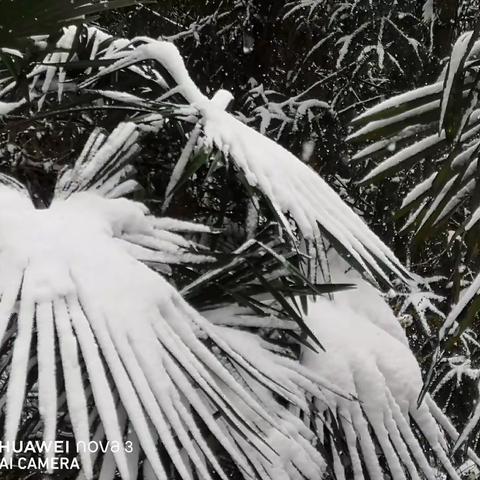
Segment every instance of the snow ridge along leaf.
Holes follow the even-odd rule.
[[[297,225],[301,236],[306,239],[319,241],[322,236],[342,247],[347,257],[370,278],[389,283],[389,277],[393,275],[407,282],[410,275],[393,254],[364,223],[314,171],[278,144],[244,124],[223,109],[231,98],[230,92],[220,91],[210,100],[200,91],[188,74],[181,55],[173,44],[141,37],[133,40],[128,48],[119,51],[111,56],[113,63],[92,76],[82,84],[82,88],[88,87],[104,76],[124,68],[128,68],[148,60],[154,60],[162,70],[166,71],[176,84],[170,88],[185,98],[190,107],[183,107],[184,115],[198,114],[203,128],[205,146],[214,146],[233,162],[247,183],[265,197],[287,233],[293,237],[293,227],[285,215],[289,214]],[[186,160],[182,157],[182,166]]]

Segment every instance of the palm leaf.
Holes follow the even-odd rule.
[[[0,0],[0,12],[2,19],[2,29],[0,29],[0,47],[15,47],[24,42],[31,36],[48,35],[57,31],[62,27],[78,20],[83,20],[88,16],[96,15],[109,10],[135,5],[151,1],[152,0],[96,0],[92,1],[80,0],[16,0],[14,9],[10,0]]]
[[[44,439],[49,442],[57,437],[57,409],[67,408],[76,441],[89,443],[92,433],[90,401],[92,401],[106,440],[123,443],[127,429],[133,432],[138,451],[142,451],[157,478],[168,478],[166,473],[172,464],[182,479],[193,479],[190,469],[206,478],[227,478],[207,439],[210,435],[233,460],[245,478],[254,478],[260,470],[264,478],[274,478],[276,463],[297,469],[312,480],[322,474],[323,461],[308,439],[308,428],[299,425],[293,413],[276,401],[274,395],[299,408],[306,409],[305,392],[321,397],[321,386],[339,392],[332,384],[293,364],[277,361],[277,356],[256,340],[243,348],[244,334],[214,325],[187,303],[173,286],[141,262],[176,264],[206,261],[206,257],[194,259],[185,246],[192,244],[178,232],[209,232],[207,227],[176,220],[149,216],[144,206],[118,197],[120,192],[130,192],[125,178],[126,164],[134,152],[137,137],[135,124],[121,124],[109,136],[97,129],[93,132],[76,164],[60,176],[50,209],[39,211],[33,207],[24,188],[6,176],[0,188],[0,200],[6,213],[1,220],[13,238],[26,234],[24,225],[36,225],[35,234],[17,253],[10,252],[2,261],[0,315],[0,339],[12,338],[5,335],[18,296],[20,307],[13,326],[16,336],[11,347],[10,373],[2,417],[5,422],[5,441],[17,439],[31,369],[30,344],[36,347],[38,363],[38,403]],[[117,469],[123,478],[130,478],[131,470],[137,468],[121,449],[105,456],[102,462],[102,478],[113,478]],[[94,475],[95,463],[88,452],[80,451],[83,472],[88,479]],[[284,458],[278,449],[286,443],[309,460],[308,469],[298,455]],[[56,378],[57,368],[64,379],[65,401],[60,399]],[[7,240],[2,251],[18,248]],[[159,456],[157,441],[162,445],[166,456]],[[55,353],[58,347],[61,362],[57,363]],[[291,423],[298,426],[293,433]]]
[[[372,142],[354,155],[353,161],[375,160],[378,164],[362,179],[361,183],[377,182],[422,164],[432,164],[437,172],[416,186],[404,199],[398,217],[408,215],[406,226],[415,229],[417,238],[423,239],[439,231],[452,215],[472,199],[472,193],[476,185],[475,167],[478,156],[478,135],[480,128],[477,92],[478,66],[474,59],[478,46],[478,32],[466,32],[456,42],[449,63],[440,81],[391,98],[359,115],[352,123],[357,129],[350,135],[349,140],[358,143],[367,141]]]

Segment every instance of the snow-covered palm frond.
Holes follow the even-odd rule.
[[[445,319],[444,313],[439,309],[437,305],[444,301],[445,297],[439,295],[434,292],[429,284],[439,279],[435,277],[431,279],[424,279],[422,284],[417,285],[408,292],[396,292],[396,296],[399,302],[398,317],[409,315],[409,311],[413,313],[416,318],[418,318],[423,329],[427,335],[431,335],[431,327],[428,321],[428,317],[432,317],[441,319]]]
[[[11,359],[4,404],[5,442],[12,442],[18,437],[27,387],[38,382],[38,404],[44,440],[51,443],[57,436],[57,415],[68,413],[76,441],[88,442],[92,438],[122,443],[128,439],[145,455],[143,470],[153,472],[156,479],[168,479],[167,466],[172,465],[182,479],[226,477],[215,451],[221,446],[245,478],[320,478],[326,464],[313,445],[312,433],[277,398],[306,411],[305,391],[322,401],[324,387],[340,393],[339,389],[304,368],[273,353],[253,335],[214,325],[189,305],[173,286],[143,263],[191,263],[209,259],[186,251],[192,246],[179,232],[209,232],[209,228],[183,221],[149,216],[144,206],[110,193],[129,191],[124,185],[125,162],[134,150],[136,136],[134,124],[122,124],[108,136],[95,129],[76,165],[60,177],[53,201],[48,209],[35,209],[25,189],[16,181],[3,175],[0,187],[0,271],[0,340],[11,341]],[[102,458],[101,478],[113,478],[117,469],[123,479],[136,478],[139,464],[120,449]],[[92,478],[95,460],[87,451],[79,450],[84,476]],[[56,377],[63,379],[63,396]]]
[[[139,153],[140,148],[138,144],[139,134],[134,123],[126,123],[118,126],[109,138],[105,132],[98,128],[93,131],[84,147],[73,168],[67,168],[57,181],[55,191],[55,198],[67,198],[72,194],[78,191],[92,190],[108,198],[118,198],[133,192],[139,185],[131,178],[135,171],[130,162],[133,156]]]
[[[199,141],[208,146],[214,146],[233,162],[249,187],[256,189],[266,198],[276,216],[289,234],[293,236],[293,228],[285,214],[289,213],[295,221],[302,237],[309,240],[317,239],[323,235],[345,251],[355,264],[369,275],[388,281],[389,272],[404,279],[409,276],[392,253],[340,199],[336,193],[317,175],[308,167],[279,145],[245,125],[225,110],[231,98],[230,93],[223,91],[217,92],[211,100],[202,94],[188,74],[178,50],[171,43],[139,38],[133,40],[128,46],[109,55],[113,62],[81,84],[80,88],[85,89],[111,73],[127,68],[139,67],[144,61],[153,60],[174,81],[169,94],[178,94],[186,100],[187,106],[180,104],[176,113],[190,119],[198,117],[203,134]],[[192,133],[193,143],[181,158],[174,172],[173,181],[168,185],[171,192],[185,170],[189,155],[196,143],[200,132]],[[122,100],[128,103],[130,99],[126,95]]]
[[[10,67],[0,71],[0,97],[7,99],[11,97],[15,99],[19,85],[18,78],[20,74],[25,77],[28,97],[19,101],[5,101],[0,115],[5,115],[25,105],[28,99],[28,105],[42,110],[47,98],[74,109],[85,104],[90,105],[95,98],[109,98],[121,103],[125,102],[134,103],[139,108],[143,106],[149,111],[143,100],[134,95],[107,89],[83,91],[78,90],[78,84],[81,79],[102,67],[111,63],[118,52],[131,47],[129,40],[114,37],[98,28],[82,24],[63,27],[57,34],[51,37],[41,36],[32,38],[32,53],[26,56],[22,50],[3,49],[3,64]],[[149,85],[149,91],[152,86],[156,87],[155,93],[164,92],[167,86],[161,75],[151,69],[133,67],[127,70],[134,78],[138,76]],[[69,102],[74,97],[73,105]]]
[[[301,120],[306,116],[310,123],[320,111],[329,111],[330,107],[327,102],[316,99],[308,98],[303,98],[304,92],[289,98],[283,99],[279,92],[266,89],[262,84],[258,85],[252,81],[254,84],[248,93],[248,98],[247,103],[249,104],[251,111],[246,119],[243,119],[248,125],[259,124],[259,133],[266,134],[278,140],[285,131],[287,126],[291,127],[293,131],[296,131]]]
[[[312,305],[306,321],[324,343],[326,351],[316,353],[306,350],[302,361],[316,373],[331,379],[340,387],[355,394],[361,402],[350,402],[325,394],[334,405],[335,419],[343,430],[346,441],[346,448],[340,448],[332,444],[335,478],[372,479],[383,479],[387,470],[392,479],[420,478],[437,479],[431,459],[425,453],[424,445],[414,434],[414,425],[421,431],[429,446],[452,480],[461,478],[450,463],[449,449],[460,437],[446,417],[429,396],[418,406],[418,396],[423,387],[420,368],[408,345],[406,337],[392,311],[373,287],[351,273],[345,274],[333,271],[332,276],[335,280],[357,282],[357,289],[350,292],[334,294],[334,300],[319,299]],[[467,453],[477,464],[480,460],[472,450]],[[381,451],[385,464],[380,461],[378,451]],[[328,425],[329,413],[322,416]],[[323,425],[318,426],[323,432]]]
[[[8,1],[2,0],[0,4],[0,13],[2,17],[2,28],[0,32],[0,98],[11,91],[26,79],[29,88],[22,91],[25,99],[10,101],[0,101],[0,116],[5,115],[36,99],[40,108],[44,102],[46,94],[54,90],[60,100],[65,89],[76,87],[67,84],[67,74],[63,65],[78,59],[78,51],[88,44],[92,51],[89,60],[94,60],[95,52],[101,42],[109,40],[114,43],[114,39],[98,29],[90,29],[80,24],[88,17],[114,9],[151,2],[153,0],[99,0],[94,2],[85,0],[18,0],[15,4],[17,8],[13,9]],[[76,22],[78,25],[68,25]]]

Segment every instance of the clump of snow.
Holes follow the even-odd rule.
[[[437,423],[438,412],[430,407],[431,399],[417,407],[417,401],[423,385],[420,368],[408,345],[405,335],[398,321],[378,291],[354,275],[332,272],[334,282],[347,279],[358,284],[359,290],[335,293],[333,300],[318,299],[309,306],[307,322],[325,347],[325,352],[315,352],[305,349],[302,360],[305,365],[343,390],[351,393],[357,397],[360,403],[347,401],[326,393],[328,406],[338,412],[337,420],[345,431],[351,463],[355,479],[364,478],[359,458],[363,459],[370,478],[382,480],[385,473],[379,461],[375,442],[381,450],[393,479],[405,479],[407,471],[413,479],[422,475],[434,479],[434,472],[409,422],[409,416],[413,419],[451,478],[460,479],[447,456],[444,434]],[[346,478],[342,464],[339,460],[335,465],[337,477]],[[368,425],[373,430],[374,436],[369,432]]]
[[[26,103],[26,99],[23,99],[16,102],[0,102],[0,117],[6,115],[10,113],[21,106]]]
[[[429,23],[434,21],[435,17],[433,0],[426,0],[422,8],[422,17],[424,22]]]

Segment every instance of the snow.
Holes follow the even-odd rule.
[[[139,41],[146,42],[131,50],[121,50],[110,54],[108,58],[117,59],[113,64],[101,70],[97,75],[93,76],[86,81],[81,86],[85,87],[94,82],[100,77],[124,67],[130,66],[143,60],[154,59],[165,67],[170,75],[176,80],[179,90],[190,104],[202,103],[209,100],[201,92],[190,77],[178,50],[172,43],[163,41],[156,41],[146,37],[139,37],[132,39],[132,44]]]
[[[26,99],[22,99],[16,102],[1,102],[0,100],[0,117],[7,115],[18,108],[26,103]]]
[[[87,189],[96,190],[106,196],[113,193],[120,188],[125,188],[126,181],[132,172],[131,167],[127,163],[140,149],[136,143],[140,135],[135,124],[131,122],[125,122],[118,125],[108,138],[99,128],[94,130],[85,145],[83,150],[77,160],[73,169],[66,170],[58,179],[55,189],[55,198],[67,198],[71,193]],[[132,185],[127,191],[136,186]]]
[[[480,275],[475,278],[471,284],[462,294],[458,302],[453,306],[439,332],[439,338],[440,340],[444,339],[447,335],[451,334],[456,329],[457,325],[457,320],[458,318],[470,302],[473,299],[480,289]]]
[[[340,388],[355,395],[361,403],[362,410],[357,402],[347,402],[326,393],[327,401],[333,412],[338,411],[338,420],[344,428],[355,479],[364,478],[358,463],[359,455],[364,460],[369,476],[374,480],[382,480],[384,476],[374,444],[375,440],[368,430],[367,425],[371,427],[384,455],[393,479],[405,479],[404,467],[413,479],[423,476],[432,480],[436,478],[408,420],[409,415],[413,418],[440,461],[453,479],[459,479],[446,455],[442,432],[435,420],[431,407],[424,402],[417,408],[417,399],[423,385],[419,366],[406,341],[405,335],[393,313],[371,286],[348,275],[351,281],[359,281],[360,293],[344,292],[335,294],[333,301],[318,298],[309,308],[308,324],[321,339],[326,351],[317,353],[304,349],[302,360],[304,364],[318,374],[325,377]],[[337,279],[334,272],[333,281]],[[342,470],[340,462],[337,467]],[[319,420],[319,428],[323,428]]]
[[[336,68],[340,69],[343,61],[349,50],[350,45],[353,39],[366,28],[369,24],[369,22],[365,22],[353,32],[350,34],[342,37],[336,42],[342,45],[339,51],[339,54],[337,59]]]
[[[16,438],[23,405],[34,322],[38,331],[40,409],[46,440],[54,435],[56,411],[55,366],[55,340],[51,329],[56,328],[66,395],[68,410],[77,442],[90,440],[87,388],[90,388],[107,440],[122,442],[124,425],[120,408],[116,408],[117,394],[153,471],[159,480],[167,478],[156,448],[157,434],[182,478],[191,480],[190,460],[204,478],[212,477],[204,465],[207,459],[221,477],[226,478],[196,426],[193,410],[241,468],[253,475],[249,462],[254,461],[268,470],[283,461],[287,469],[297,469],[310,480],[320,478],[324,464],[321,456],[311,445],[306,429],[296,417],[273,399],[270,389],[300,408],[307,409],[303,390],[322,398],[321,387],[329,389],[331,384],[266,350],[256,337],[212,324],[193,309],[167,281],[137,260],[126,245],[130,243],[141,244],[151,239],[162,253],[192,245],[176,231],[210,231],[207,227],[167,218],[152,219],[144,206],[128,200],[102,198],[95,187],[90,192],[62,190],[48,209],[36,210],[20,188],[5,181],[0,188],[0,226],[5,235],[0,236],[0,292],[0,327],[5,328],[19,290],[21,294],[17,336],[14,343],[12,369],[7,392],[5,440],[12,441]],[[86,179],[85,159],[110,158],[114,148],[107,149],[98,130],[88,144],[89,152],[64,179]],[[124,480],[132,477],[126,453],[121,450],[104,459],[102,471],[107,479],[115,464]],[[83,476],[91,479],[93,458],[82,453]],[[262,394],[247,387],[235,377],[241,371],[250,384],[267,390]],[[123,125],[109,144],[121,148],[120,135],[130,130]],[[219,411],[230,425],[221,429],[215,416]],[[202,341],[207,336],[216,347],[217,354],[212,353]],[[280,452],[289,451],[291,456],[282,457],[268,445],[270,438]],[[83,382],[80,353],[85,363],[88,385]],[[238,440],[239,432],[247,443],[243,448]],[[86,164],[95,171],[95,162]],[[183,254],[179,253],[176,263],[180,262]],[[233,372],[224,365],[234,365]]]
[[[469,198],[471,194],[474,190],[476,186],[476,179],[474,178],[467,182],[464,186],[457,191],[447,203],[440,213],[434,223],[437,224],[441,221],[455,209],[460,205],[467,199]],[[467,229],[468,223],[466,227]]]
[[[415,201],[426,194],[430,189],[437,174],[436,171],[428,177],[428,178],[421,182],[416,185],[404,198],[401,205],[402,209]]]
[[[429,136],[399,151],[382,162],[368,173],[361,181],[363,183],[371,180],[386,171],[397,166],[398,169],[403,168],[402,163],[410,160],[415,156],[422,158],[426,156],[428,150],[442,142],[446,138],[443,131],[441,135],[435,134]]]
[[[27,271],[24,275],[18,320],[17,334],[14,345],[8,385],[6,396],[6,414],[4,438],[6,443],[13,444],[20,424],[21,415],[25,397],[26,383],[29,364],[29,358],[33,327],[34,305],[34,299],[29,291],[30,282],[33,281]],[[12,455],[12,451],[7,451],[4,456],[8,462]]]
[[[40,68],[44,67],[45,77],[42,84],[41,90],[44,95],[40,99],[38,103],[39,110],[41,110],[45,97],[45,95],[49,90],[55,77],[58,72],[58,89],[57,91],[58,101],[60,101],[62,97],[66,75],[65,69],[57,64],[65,63],[70,58],[70,50],[76,37],[77,31],[77,27],[72,25],[63,29],[63,34],[57,42],[55,47],[64,51],[49,53],[45,58]]]
[[[478,141],[474,141],[471,146],[466,146],[452,161],[450,166],[454,169],[458,169],[464,165],[471,160],[472,155],[477,152],[480,145]]]
[[[162,211],[165,212],[169,205],[172,198],[172,195],[174,190],[181,178],[185,170],[193,152],[201,130],[200,124],[197,124],[192,131],[178,160],[171,175],[165,191],[165,198],[162,207]]]
[[[377,120],[371,121],[364,126],[347,137],[347,141],[351,141],[385,127],[393,125],[409,119],[415,119],[419,116],[437,109],[440,107],[440,100],[434,100],[432,101],[411,109],[409,109],[398,114]],[[360,120],[360,117],[356,118]]]
[[[424,291],[417,288],[405,294],[401,294],[398,296],[403,297],[403,303],[397,315],[403,315],[410,306],[415,311],[416,315],[420,321],[422,327],[427,334],[431,336],[431,329],[427,319],[427,314],[434,314],[442,319],[446,317],[438,308],[435,304],[435,302],[442,302],[445,298],[428,290]]]
[[[95,90],[93,91],[105,97],[119,102],[132,104],[140,106],[146,106],[146,102],[141,98],[129,93],[110,90]]]
[[[378,62],[379,69],[382,70],[384,66],[385,51],[384,47],[382,43],[382,39],[385,25],[385,17],[382,17],[377,41],[376,50],[377,50]]]
[[[211,227],[204,225],[172,218],[166,217],[159,218],[152,218],[152,224],[158,229],[175,232],[189,232],[204,233],[208,233],[212,231]]]
[[[433,0],[426,0],[423,6],[422,11],[422,18],[424,22],[429,23],[434,21],[435,19],[434,5]]]
[[[402,130],[396,135],[384,140],[378,140],[366,146],[353,155],[352,160],[361,160],[372,156],[377,155],[385,149],[392,154],[397,148],[397,143],[417,135],[425,130],[425,126],[420,124],[409,126]]]
[[[86,442],[90,441],[87,403],[87,398],[84,390],[78,354],[78,343],[74,335],[66,303],[63,299],[53,301],[53,310],[64,376],[65,388],[70,419],[76,440]],[[93,474],[91,457],[88,451],[80,451],[82,470],[87,478],[91,478]],[[39,375],[39,392],[42,388],[51,389],[56,396],[56,389],[52,388],[56,380],[47,382]],[[43,323],[37,326],[40,348],[40,336],[50,334]],[[50,352],[44,350],[43,355],[47,358],[55,353],[54,345],[49,345]],[[47,405],[53,410],[51,415],[56,415],[56,403],[52,401]],[[52,313],[52,305],[47,304],[49,309],[49,318]],[[53,317],[48,319],[53,322]],[[48,326],[53,329],[53,324]],[[54,338],[52,333],[52,344]],[[39,355],[39,364],[41,364]]]
[[[444,200],[444,199],[448,194],[457,179],[458,175],[455,175],[447,181],[442,188],[442,189],[435,197],[431,203],[422,220],[419,225],[418,229],[421,229],[430,219],[432,215],[435,215],[435,212],[439,206]],[[453,202],[457,198],[453,197]],[[440,213],[443,214],[444,210]]]
[[[368,118],[390,109],[395,109],[405,103],[410,102],[442,92],[443,88],[443,82],[438,82],[433,84],[410,91],[390,98],[368,109],[353,120],[354,123],[365,122]]]
[[[315,107],[321,108],[328,109],[330,108],[329,104],[323,101],[316,99],[308,99],[310,100],[305,100],[301,102],[299,102],[299,106],[297,110],[297,119],[300,117],[304,116],[307,112],[311,110]]]
[[[57,393],[56,384],[55,349],[55,341],[52,306],[48,303],[41,303],[36,306],[36,317],[38,337],[37,346],[38,376],[38,393],[39,411],[44,423],[44,440],[47,444],[51,444],[56,438]],[[87,462],[86,466],[87,476],[91,478],[91,473]],[[47,459],[54,453],[49,451],[47,454]]]
[[[248,127],[226,112],[217,109],[208,103],[201,106],[206,140],[214,144],[228,155],[243,172],[249,185],[259,189],[270,201],[273,207],[283,221],[284,226],[289,230],[288,222],[283,213],[289,212],[295,220],[303,236],[308,239],[314,239],[320,235],[319,225],[335,238],[342,242],[366,271],[387,278],[372,255],[382,259],[388,267],[400,277],[404,276],[403,269],[392,253],[366,226],[363,222],[315,172],[282,147],[266,137]]]
[[[386,140],[381,140],[368,145],[353,155],[352,158],[353,161],[362,159],[378,152],[389,146],[392,140],[388,139]]]
[[[439,125],[443,126],[445,116],[450,97],[454,79],[465,60],[465,56],[468,54],[473,32],[471,31],[462,34],[456,41],[451,54],[448,66],[447,76],[444,84],[440,116]]]
[[[474,211],[466,225],[465,228],[466,231],[470,230],[480,219],[480,208],[478,208],[474,210]]]
[[[1,49],[0,47],[0,52],[10,55],[17,56],[15,57],[23,58],[24,56],[22,52],[16,49],[4,47],[2,47]]]
[[[393,313],[391,309],[383,298],[379,290],[361,278],[360,274],[351,269],[347,271],[347,265],[335,255],[330,255],[329,264],[330,266],[332,282],[337,283],[353,283],[356,287],[351,290],[342,291],[335,293],[335,303],[352,309],[369,319],[369,321],[395,338],[403,344],[408,345],[406,336],[398,321]]]
[[[452,440],[457,441],[460,436],[451,422],[448,418],[429,395],[426,395],[425,400],[432,413],[435,419]],[[467,450],[467,455],[470,460],[468,462],[474,463],[477,467],[480,466],[480,459],[474,451],[470,447]]]
[[[414,51],[418,58],[420,59],[419,49],[420,45],[420,42],[414,38],[407,35],[389,18],[386,19],[389,23],[397,32],[402,38],[406,40]],[[394,58],[393,55],[392,58]]]

